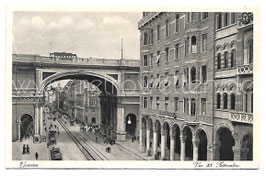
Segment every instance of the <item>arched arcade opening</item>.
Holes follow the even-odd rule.
[[[235,143],[234,139],[232,135],[232,133],[228,128],[224,127],[223,127],[219,129],[217,133],[220,144],[219,151],[219,160],[234,160],[233,145],[234,147]]]
[[[130,138],[134,138],[136,135],[137,119],[137,118],[135,114],[128,114],[126,117],[126,122],[125,120],[126,125],[126,129],[127,137]]]
[[[22,140],[23,138],[27,138],[33,135],[34,135],[34,121],[32,116],[28,114],[25,114],[20,117],[20,134],[19,139]]]

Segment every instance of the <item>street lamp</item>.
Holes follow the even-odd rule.
[[[131,122],[130,115],[127,122],[130,126]]]

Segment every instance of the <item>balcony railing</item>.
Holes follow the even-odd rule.
[[[157,110],[148,108],[144,109],[143,107],[143,114],[146,115],[153,115],[157,116],[157,115],[166,117],[167,118],[173,119],[177,119],[185,121],[185,123],[189,124],[190,125],[196,125],[200,123],[201,122],[209,124],[212,124],[213,122],[213,118],[210,116],[200,115],[196,115],[192,116],[184,113],[174,112],[167,111],[161,110]]]
[[[230,117],[229,115],[229,120],[235,122],[239,122],[244,123],[253,124],[253,115],[252,113],[248,113],[240,112],[242,113],[236,112],[231,112]]]
[[[253,73],[253,64],[245,64],[247,65],[242,65],[237,67],[237,75],[254,74]]]

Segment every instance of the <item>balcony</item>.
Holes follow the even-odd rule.
[[[244,64],[246,65],[242,65],[237,67],[237,75],[244,75],[253,74],[253,64]]]
[[[253,124],[253,114],[251,113],[239,112],[241,113],[237,112],[231,112],[230,117],[229,115],[229,120],[233,122],[238,122],[242,123]]]

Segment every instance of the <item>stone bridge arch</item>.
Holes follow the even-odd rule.
[[[40,93],[44,92],[45,88],[50,84],[56,81],[58,81],[66,79],[72,79],[87,80],[96,86],[102,91],[107,92],[108,94],[112,93],[111,94],[115,93],[116,94],[121,92],[121,87],[118,81],[115,80],[115,79],[108,75],[103,73],[99,73],[90,71],[68,71],[66,72],[59,72],[51,75],[41,81],[40,86]]]

